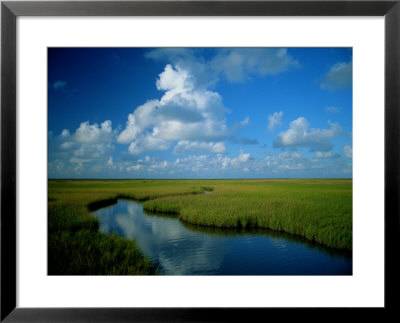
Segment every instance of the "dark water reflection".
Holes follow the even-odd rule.
[[[125,200],[118,200],[117,204],[97,210],[93,214],[99,218],[101,232],[112,233],[135,240],[144,254],[158,265],[159,273],[167,275],[352,275],[352,263],[351,254],[327,248],[293,236],[264,230],[229,230],[196,226],[184,223],[175,217],[160,215],[152,215],[144,213],[142,204]]]

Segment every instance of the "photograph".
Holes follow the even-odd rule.
[[[345,0],[287,1],[262,0],[258,1],[24,1],[8,0],[1,3],[1,237],[0,322],[12,322],[129,322],[223,322],[246,321],[277,312],[297,318],[312,311],[325,311],[336,318],[350,311],[377,319],[397,313],[399,212],[399,110],[400,0],[370,1]]]
[[[47,51],[48,173],[48,275],[352,275],[353,216],[352,211],[353,52],[351,47],[295,47],[283,48],[261,47],[186,47],[123,48],[48,47]]]

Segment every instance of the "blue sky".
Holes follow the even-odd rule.
[[[352,48],[48,48],[48,178],[305,178],[352,177]]]

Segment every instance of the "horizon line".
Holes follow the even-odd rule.
[[[48,180],[264,180],[285,179],[354,179],[351,177],[275,177],[273,178],[48,178]]]

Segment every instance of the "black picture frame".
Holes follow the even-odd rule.
[[[322,1],[272,1],[265,0],[261,1],[80,1],[61,2],[57,1],[1,1],[1,242],[1,315],[0,320],[7,322],[85,322],[89,321],[104,322],[162,322],[211,321],[215,322],[254,321],[269,319],[271,313],[288,316],[281,311],[288,311],[297,318],[315,315],[315,309],[227,308],[84,308],[16,308],[16,271],[16,121],[16,19],[20,16],[384,16],[385,24],[385,194],[385,308],[365,309],[336,309],[323,309],[332,318],[342,318],[343,311],[348,314],[356,310],[361,310],[372,319],[376,318],[383,319],[381,315],[396,311],[398,304],[399,275],[400,271],[398,257],[400,221],[399,217],[400,196],[399,192],[400,162],[399,130],[400,112],[400,0],[390,1]]]

